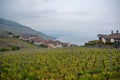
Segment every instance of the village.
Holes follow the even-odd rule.
[[[23,34],[19,36],[18,35],[14,35],[13,33],[6,31],[0,31],[0,37],[9,37],[13,38],[11,37],[17,38],[21,40],[35,45],[38,46],[46,48],[56,48],[69,47],[76,46],[78,45],[68,43],[66,42],[67,43],[56,40],[46,40],[37,36],[29,34]]]
[[[40,38],[36,36],[28,35],[22,35],[24,36],[20,36],[19,39],[25,41],[27,41],[34,44],[35,45],[39,46],[40,45],[45,45],[49,48],[58,48],[67,47],[78,46],[73,44],[68,43],[64,43],[60,41],[56,40],[58,41],[51,40],[47,40]]]

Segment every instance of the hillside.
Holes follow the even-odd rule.
[[[14,34],[19,35],[28,34],[37,36],[44,39],[49,40],[53,39],[53,37],[51,37],[41,32],[36,31],[31,28],[21,24],[8,20],[7,20],[0,18],[0,30],[5,31],[12,32]]]
[[[3,37],[5,38],[0,38],[0,51],[2,48],[6,48],[9,49],[16,46],[17,47],[19,47],[21,49],[27,49],[32,48],[36,48],[36,46],[27,42],[20,40],[16,38],[10,37]]]

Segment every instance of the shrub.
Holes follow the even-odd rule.
[[[44,48],[48,48],[48,46],[44,44],[40,44],[39,46]]]
[[[12,36],[15,38],[19,38],[21,36],[17,35]]]
[[[13,35],[13,33],[11,32],[7,33],[10,35]]]
[[[16,51],[14,50],[18,50],[21,49],[17,46],[13,46],[12,45],[11,50]]]
[[[89,42],[84,44],[87,45],[93,46],[97,44],[102,44],[104,43],[98,40],[94,40],[92,41],[87,41]]]
[[[10,51],[10,48],[9,48],[5,47],[7,48],[2,48],[0,51],[4,52],[5,51]]]
[[[105,45],[113,45],[115,43],[110,42],[106,42]]]

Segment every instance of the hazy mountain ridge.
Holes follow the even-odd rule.
[[[1,18],[0,19],[0,30],[4,31],[8,31],[13,33],[17,35],[29,34],[38,36],[38,37],[48,40],[54,39],[54,38],[47,35],[41,32],[36,31],[33,29],[24,25],[17,23],[13,21],[8,20]]]

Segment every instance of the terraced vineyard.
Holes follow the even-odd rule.
[[[48,49],[37,49],[27,50],[15,51],[0,53],[0,74],[1,80],[120,80],[120,50],[114,49],[99,49],[87,48],[73,47],[75,48]]]
[[[26,42],[18,39],[17,38],[9,37],[3,37],[5,38],[0,38],[0,49],[3,48],[14,46],[19,46],[19,47],[24,49],[24,48],[26,49],[29,48],[27,49],[31,48],[35,48],[36,46],[32,44]]]

